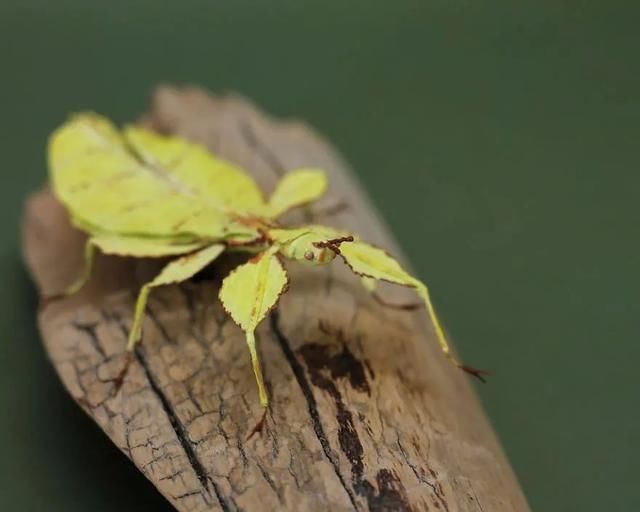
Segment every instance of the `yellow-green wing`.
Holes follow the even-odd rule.
[[[268,398],[264,384],[255,342],[255,330],[258,324],[264,319],[266,315],[276,304],[280,296],[286,289],[288,281],[287,275],[274,250],[270,250],[258,255],[248,262],[238,267],[227,276],[223,281],[219,296],[224,308],[245,333],[259,392],[260,402],[263,407],[268,407]]]
[[[124,137],[141,159],[153,168],[166,169],[172,179],[200,195],[219,209],[240,214],[256,214],[262,211],[264,204],[262,193],[253,179],[241,169],[229,162],[214,156],[204,147],[179,137],[162,135],[137,126],[127,126],[124,130]]]
[[[121,237],[104,235],[91,237],[88,242],[96,246],[103,253],[123,256],[146,257],[152,258],[183,254],[195,251],[204,245],[202,243],[187,243],[183,244],[169,243],[161,240],[151,239],[144,239],[128,237]]]
[[[132,144],[105,117],[88,113],[74,116],[51,135],[49,146],[49,162],[51,179],[55,194],[67,208],[78,225],[95,228],[89,232],[169,238],[188,235],[196,238],[213,240],[227,237],[229,232],[242,233],[250,230],[234,223],[227,212],[221,210],[209,190],[203,194],[198,182],[190,182],[185,175],[173,173],[172,166],[150,161],[148,155]],[[167,139],[166,144],[157,140],[156,151],[161,152],[173,143]],[[209,172],[203,167],[202,173]]]
[[[266,210],[268,217],[275,218],[293,208],[307,204],[317,199],[324,194],[327,187],[327,180],[324,172],[317,169],[297,169],[285,175],[279,182],[269,200]]]
[[[274,228],[267,231],[270,239],[279,244],[290,243],[303,236],[307,237],[311,240],[319,242],[349,234],[349,233],[332,228],[327,226],[315,224],[309,224],[298,228]]]

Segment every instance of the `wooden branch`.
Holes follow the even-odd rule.
[[[180,511],[231,510],[348,510],[527,511],[526,501],[464,374],[451,367],[441,354],[423,311],[409,312],[383,307],[364,292],[357,279],[338,261],[322,269],[290,265],[291,287],[275,313],[259,328],[260,351],[272,402],[263,432],[246,439],[261,414],[247,349],[241,332],[224,313],[216,297],[221,278],[236,261],[224,260],[209,274],[190,283],[153,290],[145,323],[144,339],[119,394],[115,394],[112,380],[124,365],[124,350],[137,287],[157,271],[159,262],[101,257],[88,287],[75,297],[48,305],[40,312],[39,325],[50,357],[66,389],[167,499]],[[290,222],[315,221],[348,228],[397,255],[399,251],[332,148],[302,124],[272,121],[243,99],[211,97],[199,90],[163,87],[156,92],[150,113],[142,121],[160,131],[180,134],[203,143],[213,151],[251,171],[265,191],[271,191],[278,176],[298,166],[316,166],[328,170],[332,186],[326,200],[314,211],[288,216]],[[40,291],[45,294],[60,291],[80,272],[82,239],[48,191],[33,196],[27,204],[23,228],[25,257]],[[387,286],[381,291],[390,302],[416,301],[409,290]],[[345,202],[348,208],[330,213],[339,202]],[[496,379],[491,385],[509,385]]]

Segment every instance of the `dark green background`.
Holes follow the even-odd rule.
[[[0,226],[2,233],[0,260],[0,510],[53,511],[167,510],[167,506],[63,392],[43,354],[35,326],[35,294],[20,261],[18,228],[23,198],[45,180],[44,147],[46,134],[71,111],[90,107],[124,121],[144,109],[150,88],[159,81],[199,83],[218,91],[234,90],[250,97],[275,115],[303,117],[329,137],[351,162],[423,278],[432,286],[438,305],[466,360],[495,371],[493,380],[478,390],[535,511],[631,511],[640,509],[639,327],[638,220],[640,105],[640,10],[637,1],[520,1],[252,2],[244,1],[118,2],[1,0],[0,5]]]

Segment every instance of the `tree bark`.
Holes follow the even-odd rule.
[[[529,510],[526,501],[464,374],[450,366],[440,352],[424,311],[408,312],[384,308],[370,298],[353,274],[338,260],[323,269],[289,265],[291,285],[275,312],[258,328],[259,343],[271,404],[262,433],[246,439],[261,414],[244,336],[223,311],[216,297],[221,278],[238,261],[231,257],[215,264],[212,272],[181,286],[168,286],[153,290],[145,320],[143,341],[119,393],[114,393],[113,379],[121,370],[137,287],[157,271],[159,262],[100,256],[90,284],[77,296],[47,305],[40,311],[39,326],[50,358],[68,392],[171,503],[180,511],[231,510],[341,510],[520,511]],[[162,87],[154,95],[152,107],[141,121],[162,132],[175,133],[203,143],[214,152],[248,169],[267,193],[285,171],[302,166],[320,167],[328,171],[331,184],[327,198],[307,212],[288,215],[288,222],[317,222],[347,228],[398,256],[400,252],[338,156],[320,137],[300,123],[272,121],[244,99],[212,97],[197,89]],[[77,276],[81,267],[83,235],[70,227],[65,212],[47,190],[32,197],[26,207],[23,230],[25,259],[42,294],[58,292]],[[384,286],[382,292],[390,301],[416,301],[409,290]],[[342,212],[330,211],[339,201],[348,205]]]

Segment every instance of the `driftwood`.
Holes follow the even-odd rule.
[[[221,275],[237,262],[230,260],[216,264],[211,272],[187,284],[154,290],[145,320],[144,339],[119,394],[115,394],[113,380],[124,363],[123,351],[138,285],[157,270],[159,262],[100,257],[91,283],[79,295],[45,306],[38,319],[48,354],[69,393],[159,490],[180,511],[225,510],[352,510],[525,511],[529,509],[517,482],[472,391],[466,375],[450,366],[440,353],[423,311],[413,313],[386,308],[373,301],[339,260],[321,270],[290,265],[291,287],[276,310],[259,329],[261,355],[272,402],[263,431],[246,440],[261,414],[248,354],[241,331],[229,320],[216,299]],[[188,136],[251,171],[266,192],[285,171],[303,165],[327,169],[332,185],[325,202],[313,210],[288,216],[291,223],[312,220],[350,229],[398,255],[398,251],[339,158],[324,141],[302,124],[274,122],[241,98],[213,98],[197,89],[159,88],[150,111],[141,121],[156,129]],[[28,200],[24,222],[24,254],[41,294],[58,292],[80,272],[82,235],[69,226],[66,215],[46,190]],[[414,301],[411,291],[386,286],[382,291],[389,301]],[[331,212],[332,206],[345,201],[347,209]]]

